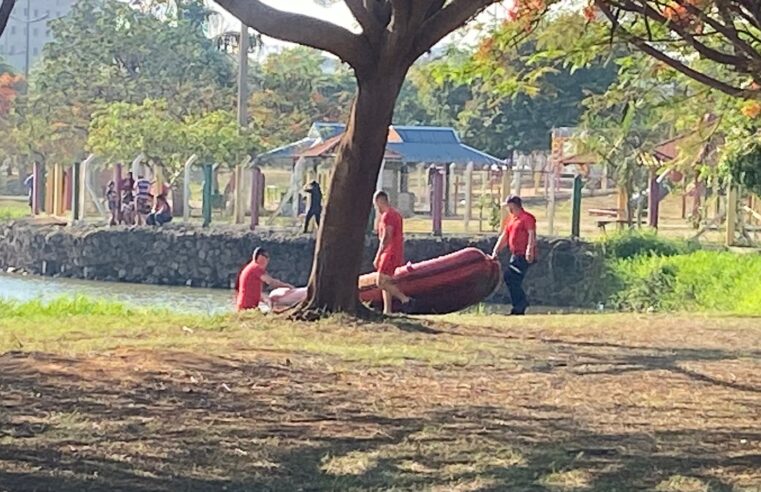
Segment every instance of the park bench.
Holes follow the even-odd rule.
[[[625,218],[619,218],[619,213],[617,209],[590,209],[588,212],[590,216],[601,217],[597,222],[597,227],[604,233],[606,233],[606,226],[614,223],[619,231],[625,228],[629,225],[629,220]]]

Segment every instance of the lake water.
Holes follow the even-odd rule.
[[[168,286],[162,286],[92,281],[20,275],[0,273],[0,298],[19,301],[25,301],[37,299],[49,300],[63,296],[73,296],[82,295],[93,298],[120,302],[126,305],[137,307],[158,307],[180,312],[205,313],[217,314],[232,311],[233,307],[233,293],[229,290],[208,289]]]

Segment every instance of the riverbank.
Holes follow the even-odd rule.
[[[338,317],[313,325],[255,315],[190,316],[82,300],[62,301],[47,308],[31,304],[0,307],[0,392],[3,396],[3,425],[0,431],[0,489],[73,491],[148,490],[416,490],[755,490],[761,486],[761,434],[756,426],[761,397],[761,328],[753,318],[678,315],[494,316],[462,315],[424,320],[404,319],[359,326]]]
[[[305,285],[312,266],[314,239],[311,235],[290,235],[283,233],[253,233],[244,228],[204,228],[172,224],[160,228],[140,227],[118,227],[108,228],[88,226],[63,227],[13,223],[0,225],[0,270],[12,269],[45,276],[157,285],[186,286],[231,289],[241,267],[250,261],[252,251],[257,247],[265,247],[271,254],[269,272],[274,276],[294,285]],[[538,261],[525,282],[528,293],[535,304],[555,306],[595,306],[596,302],[593,278],[602,271],[603,259],[590,244],[564,239],[540,239]],[[437,257],[471,246],[490,253],[496,237],[487,238],[411,236],[404,242],[407,261],[416,262]],[[366,238],[362,272],[373,271],[372,263],[377,247],[377,238]],[[501,302],[506,301],[506,290],[502,286],[491,300]],[[588,288],[577,288],[582,283]]]

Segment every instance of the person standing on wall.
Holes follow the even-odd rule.
[[[313,181],[302,190],[309,198],[309,204],[304,222],[304,233],[308,233],[308,228],[312,218],[314,218],[317,227],[319,227],[320,223],[322,207],[322,201],[323,197],[321,187],[317,181]]]
[[[509,210],[509,215],[503,224],[502,231],[493,250],[492,257],[496,259],[503,249],[508,247],[511,255],[508,267],[504,274],[504,279],[510,293],[512,305],[511,315],[524,315],[528,306],[527,296],[523,288],[523,283],[528,269],[536,261],[536,217],[524,210],[521,198],[515,195],[510,195],[505,203]]]
[[[409,309],[412,299],[399,290],[392,278],[397,268],[404,264],[404,242],[403,219],[400,213],[390,205],[388,195],[383,191],[377,191],[374,197],[374,202],[378,218],[379,247],[373,264],[376,269],[378,277],[377,286],[382,292],[384,307],[384,314],[389,315],[393,313],[393,298],[400,300],[405,307]]]

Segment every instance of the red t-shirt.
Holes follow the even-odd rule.
[[[237,308],[239,311],[243,310],[258,309],[262,296],[262,276],[266,273],[263,267],[251,261],[243,270],[240,275],[239,280],[237,303]]]
[[[404,242],[403,219],[400,213],[393,208],[389,208],[386,212],[381,215],[378,232],[380,237],[383,237],[388,227],[392,227],[391,236],[381,253],[382,256],[388,256],[393,258],[396,262],[398,266],[404,263]]]
[[[504,226],[508,236],[508,244],[511,253],[515,255],[526,256],[529,240],[529,231],[536,231],[536,220],[533,215],[523,210],[516,216],[511,215],[507,220]]]

